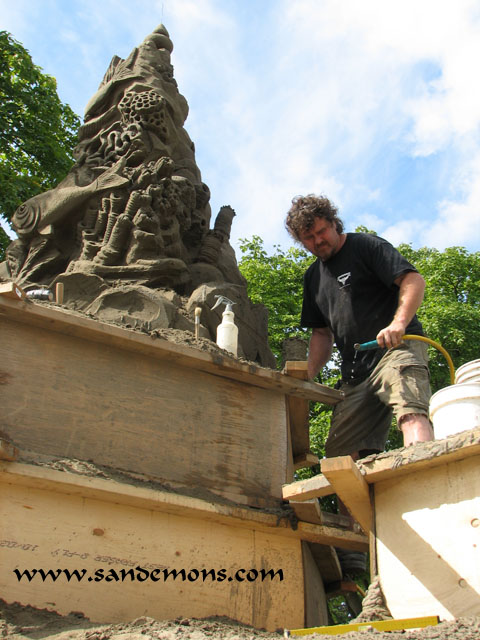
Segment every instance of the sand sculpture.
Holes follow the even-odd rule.
[[[165,329],[193,330],[193,310],[199,305],[202,309],[202,336],[214,340],[222,309],[212,312],[216,295],[223,295],[236,302],[235,313],[239,327],[239,355],[265,366],[276,366],[267,344],[267,310],[248,299],[245,279],[240,274],[229,240],[234,211],[229,205],[221,208],[211,229],[210,193],[196,164],[194,145],[183,126],[188,113],[188,104],[178,90],[170,60],[173,44],[165,27],[161,25],[124,59],[114,56],[99,89],[87,105],[75,153],[75,164],[65,179],[54,189],[30,199],[17,209],[12,222],[18,237],[7,249],[7,261],[0,266],[0,278],[17,282],[27,288],[40,286],[54,287],[57,282],[64,282],[66,306],[111,321],[146,330]]]

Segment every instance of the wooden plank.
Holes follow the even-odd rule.
[[[297,459],[300,464],[304,461],[302,457],[310,453],[309,422],[309,404],[308,400],[291,396],[287,399],[290,419],[292,443],[292,447],[295,469],[303,468],[297,465]],[[301,380],[308,380],[307,362],[287,361],[284,367],[284,373],[288,376]]]
[[[358,522],[364,531],[368,533],[371,529],[372,523],[372,512],[368,486],[366,481],[353,460],[350,456],[338,456],[340,457],[322,459],[321,468],[323,474],[334,488],[335,492],[345,505],[350,513]]]
[[[376,542],[377,538],[376,527],[376,514],[375,491],[375,484],[369,484],[370,503],[372,506],[372,526],[369,535],[369,560],[370,576],[378,576],[377,546]]]
[[[307,501],[296,502],[294,501],[289,501],[289,505],[293,508],[295,514],[299,520],[316,524],[323,524],[321,510],[318,498],[314,498]]]
[[[407,474],[443,465],[470,457],[480,455],[480,428],[476,428],[446,439],[423,443],[418,443],[411,447],[380,454],[367,462],[360,460],[356,464],[368,484],[373,484],[393,477],[397,478]],[[316,497],[322,497],[336,492],[326,477],[319,475],[308,479],[291,483],[283,486],[282,493],[284,499],[300,501],[307,500]]]
[[[314,382],[298,380],[285,374],[250,363],[246,364],[230,357],[214,353],[210,353],[150,336],[71,313],[57,307],[53,308],[34,303],[0,297],[0,313],[16,322],[26,323],[38,327],[103,344],[146,355],[153,358],[167,360],[190,369],[200,370],[208,373],[281,393],[328,404],[335,404],[342,399],[342,392]]]
[[[319,474],[310,478],[284,485],[282,489],[282,495],[284,500],[289,500],[302,501],[325,496],[335,493],[334,489],[328,480],[324,475]]]
[[[298,626],[304,625],[304,591],[301,540],[277,535],[275,527],[268,530],[235,526],[235,521],[221,523],[184,513],[173,513],[148,507],[146,501],[141,504],[126,504],[102,499],[101,492],[94,492],[90,485],[86,494],[62,492],[12,482],[5,484],[2,476],[0,514],[2,525],[2,543],[0,547],[0,589],[4,600],[55,611],[65,615],[72,611],[80,611],[94,622],[117,623],[147,616],[161,620],[181,617],[202,618],[213,616],[226,616],[252,626],[273,631],[295,621]],[[51,570],[60,577],[56,580],[18,580],[14,572],[35,567]],[[84,578],[67,580],[64,570],[77,571]],[[275,577],[260,580],[261,570],[272,571]],[[178,571],[180,577],[164,579],[165,572]],[[247,580],[252,568],[260,577],[254,582]],[[127,573],[144,579],[132,580]],[[102,576],[111,580],[94,580]]]
[[[304,590],[305,596],[305,611],[304,624],[309,627],[328,624],[328,614],[326,598],[323,580],[323,577],[314,558],[309,544],[302,541],[302,552],[305,586]]]
[[[250,509],[240,505],[220,503],[176,493],[127,484],[99,478],[68,473],[29,464],[0,462],[0,480],[7,483],[48,490],[53,493],[65,493],[157,511],[164,511],[172,514],[199,518],[222,524],[232,524],[238,527],[253,528],[266,533],[274,531],[276,535],[323,544],[340,545],[344,548],[361,551],[368,549],[368,539],[362,534],[339,530],[332,527],[320,526],[300,521],[295,529],[288,518],[282,517],[280,512],[274,513],[257,509]]]
[[[459,619],[463,616],[480,616],[480,454],[439,466],[422,468],[415,473],[403,474],[375,484],[375,496],[378,570],[385,601],[394,618],[427,615],[434,612],[445,620]]]
[[[351,530],[355,530],[358,525],[351,516],[340,514],[327,512],[322,510],[321,513],[321,521],[323,525],[329,526],[333,526],[345,529]]]
[[[0,285],[0,296],[16,299],[15,300],[21,299],[25,299],[25,292],[20,286],[13,282],[2,282]]]
[[[295,457],[293,461],[294,471],[302,468],[311,467],[315,465],[319,464],[319,458],[314,454],[309,452]]]
[[[369,462],[358,461],[357,466],[365,475],[366,481],[370,484],[385,480],[393,477],[398,478],[406,474],[413,473],[426,469],[430,469],[480,454],[480,427],[441,440],[437,440],[433,442],[417,443],[413,446],[378,455]]]
[[[363,475],[368,484],[373,484],[393,477],[397,478],[407,474],[443,465],[470,457],[480,455],[480,428],[476,428],[446,439],[423,443],[418,443],[411,447],[381,454],[373,458],[367,462],[360,460],[355,464]],[[328,480],[322,474],[308,479],[284,485],[282,492],[284,500],[308,500],[315,497],[322,497],[336,492]]]
[[[335,548],[331,546],[309,543],[312,555],[318,567],[323,580],[324,584],[328,585],[333,582],[337,582],[341,581],[343,573],[340,564]]]
[[[280,503],[287,462],[287,432],[284,394],[183,366],[165,359],[152,358],[147,355],[21,323],[15,323],[0,316],[0,378],[6,380],[2,388],[2,437],[22,450],[59,458],[74,458],[134,473],[142,473],[160,482],[188,485],[195,491],[203,490],[252,506],[275,506]]]
[[[294,375],[300,379],[308,379],[308,373],[307,375],[308,366],[308,362],[301,360],[289,360],[285,362],[284,368],[289,375]],[[294,374],[298,373],[298,375]]]
[[[287,438],[287,462],[285,472],[285,483],[290,483],[293,481],[295,472],[293,460],[292,449],[291,435],[290,420],[290,414],[288,410],[288,398],[286,395],[284,399],[285,405],[286,424]]]

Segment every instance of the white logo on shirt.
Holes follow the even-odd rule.
[[[337,277],[337,281],[343,286],[341,287],[350,286],[346,284],[347,280],[350,278],[351,274],[351,272],[347,272]]]

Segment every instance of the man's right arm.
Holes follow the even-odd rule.
[[[334,338],[331,330],[327,327],[320,328],[313,328],[310,340],[308,358],[308,375],[309,379],[313,379],[323,367],[331,358]]]

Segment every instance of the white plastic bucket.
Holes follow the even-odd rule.
[[[479,359],[468,362],[460,367],[456,370],[455,379],[456,384],[470,383],[475,383],[480,382],[480,359]]]
[[[480,426],[480,382],[476,383],[465,383],[452,385],[444,388],[437,392],[431,397],[430,404],[430,418],[433,424],[436,439],[440,439],[459,432],[475,428]]]

